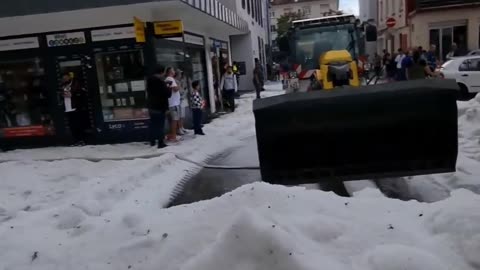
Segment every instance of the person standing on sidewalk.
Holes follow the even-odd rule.
[[[179,135],[184,135],[188,133],[186,129],[184,127],[184,122],[186,115],[186,111],[189,105],[188,103],[187,96],[188,92],[186,79],[182,70],[178,69],[177,69],[175,78],[176,82],[179,87],[180,99],[180,118],[178,127],[178,131],[177,131]]]
[[[233,113],[235,110],[235,94],[238,90],[237,80],[235,75],[231,66],[228,66],[225,73],[222,77],[220,85],[220,89],[222,89],[222,93],[228,104],[228,106],[231,110]]]
[[[264,70],[262,65],[261,64],[259,59],[257,58],[255,58],[255,64],[254,73],[253,71],[254,78],[253,80],[256,91],[257,96],[257,100],[261,98],[260,92],[263,91],[264,83],[264,78],[265,78],[264,74]]]
[[[195,80],[192,84],[191,106],[192,110],[193,118],[193,123],[195,135],[205,135],[202,129],[202,124],[203,112],[204,104],[205,104],[202,96],[200,92],[200,82]]]
[[[170,127],[170,132],[168,136],[168,141],[174,143],[178,142],[177,131],[179,126],[181,105],[181,100],[180,89],[176,82],[175,77],[175,71],[173,67],[166,68],[166,77],[165,81],[172,91],[171,97],[168,100],[169,105]]]
[[[153,75],[148,78],[147,83],[147,96],[148,94],[147,105],[149,110],[150,116],[150,124],[149,128],[150,134],[150,145],[154,147],[157,143],[158,148],[164,148],[167,146],[164,142],[165,123],[166,113],[169,107],[169,101],[168,101],[172,94],[171,90],[167,85],[165,81],[164,74],[165,69],[160,66],[155,68]]]

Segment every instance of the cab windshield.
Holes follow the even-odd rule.
[[[357,39],[354,26],[350,24],[347,25],[325,26],[302,29],[296,31],[295,35],[294,48],[296,63],[302,64],[305,69],[315,69],[319,68],[319,58],[324,53],[331,50],[348,50],[354,59],[358,54]]]

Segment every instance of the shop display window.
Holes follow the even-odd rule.
[[[143,56],[141,50],[132,50],[130,51],[100,53],[95,56],[97,68],[99,85],[99,91],[101,99],[104,122],[135,120],[149,119],[147,106],[146,87]]]
[[[53,135],[55,131],[49,105],[44,64],[41,58],[33,58],[28,59],[9,61],[0,61],[0,137],[25,137]]]

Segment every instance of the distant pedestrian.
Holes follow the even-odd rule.
[[[200,91],[200,82],[195,80],[192,84],[191,105],[192,110],[193,120],[194,131],[195,135],[205,135],[205,134],[202,129],[203,109],[205,105],[205,103]]]
[[[446,55],[445,59],[448,60],[453,59],[451,58],[456,57],[460,56],[460,55],[457,44],[455,43],[454,42],[451,46],[451,48],[450,52]]]
[[[431,44],[430,49],[426,54],[426,57],[427,63],[430,68],[432,72],[435,72],[437,65],[437,54],[436,49],[437,49],[436,45],[432,45]]]
[[[253,80],[256,91],[257,99],[261,98],[261,96],[260,94],[263,89],[264,85],[264,78],[265,78],[263,66],[261,64],[259,59],[257,58],[255,58],[255,64],[254,73],[253,71],[254,78]]]
[[[168,137],[168,141],[174,143],[178,142],[177,131],[179,126],[180,116],[180,110],[181,100],[180,89],[175,79],[175,71],[173,67],[166,68],[166,77],[165,81],[172,91],[171,97],[168,99],[169,105],[170,129]]]
[[[180,98],[180,111],[179,113],[180,119],[178,123],[177,133],[180,135],[184,135],[188,133],[186,129],[184,127],[184,122],[186,115],[186,109],[187,111],[189,105],[188,103],[187,94],[188,96],[188,91],[186,79],[182,70],[178,69],[177,68],[175,79],[177,84],[179,88]]]
[[[220,85],[220,89],[222,90],[223,97],[225,98],[227,105],[233,113],[235,110],[235,94],[238,90],[238,87],[236,77],[231,66],[228,66],[226,71],[224,75],[222,77]]]
[[[64,73],[62,80],[62,91],[64,102],[65,112],[67,116],[69,128],[74,141],[72,146],[81,146],[85,145],[86,137],[86,130],[89,126],[88,101],[88,94],[87,92],[74,77],[74,73]]]
[[[405,80],[405,74],[403,69],[402,71],[402,63],[404,59],[406,56],[401,48],[399,48],[398,51],[398,53],[395,59],[396,67],[396,80]]]
[[[149,128],[150,132],[150,145],[154,147],[157,143],[158,148],[163,148],[167,146],[164,141],[165,123],[166,113],[169,107],[169,99],[172,94],[171,89],[166,85],[164,74],[165,69],[161,65],[155,68],[153,75],[147,79],[147,106],[149,110],[150,118],[150,124]]]
[[[374,58],[374,67],[375,75],[378,79],[382,74],[382,57],[377,53],[375,53]]]
[[[393,81],[395,77],[396,71],[396,65],[390,53],[387,53],[384,60],[384,65],[386,70],[387,76],[388,81]]]

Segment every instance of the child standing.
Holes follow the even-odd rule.
[[[191,106],[192,110],[193,118],[193,122],[195,135],[205,135],[202,129],[202,112],[204,105],[204,100],[200,92],[200,82],[195,80],[192,84]]]

